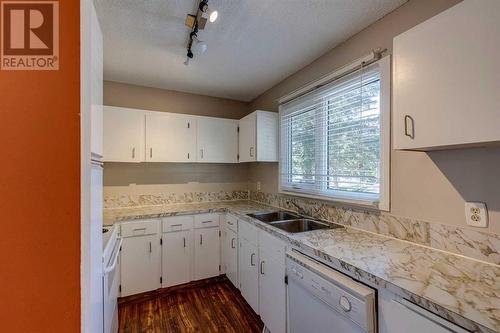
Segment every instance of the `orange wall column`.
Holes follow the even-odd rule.
[[[78,332],[80,328],[80,103],[80,0],[60,0],[59,5],[59,46],[59,71],[0,71],[0,294],[0,332]]]

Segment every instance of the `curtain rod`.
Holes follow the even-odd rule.
[[[348,64],[341,67],[326,75],[321,78],[309,83],[302,87],[297,89],[286,95],[279,98],[278,102],[280,105],[302,96],[314,90],[363,68],[372,64],[382,58],[387,49],[373,49],[369,54],[358,59]]]

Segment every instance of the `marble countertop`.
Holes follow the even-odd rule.
[[[173,215],[228,211],[266,231],[290,243],[304,252],[319,258],[330,266],[372,286],[387,289],[473,332],[500,332],[500,266],[486,263],[408,242],[387,237],[348,227],[339,229],[313,231],[305,233],[291,234],[249,217],[245,214],[260,211],[278,209],[249,201],[228,201],[224,202],[192,203],[163,206],[105,209],[104,214],[105,224],[132,219],[165,217]]]

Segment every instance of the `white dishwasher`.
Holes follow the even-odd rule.
[[[376,332],[375,290],[359,283],[347,276],[336,271],[321,263],[296,251],[289,251],[286,260],[288,284],[289,333],[372,333]]]

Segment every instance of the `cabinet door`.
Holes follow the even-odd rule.
[[[143,111],[124,108],[104,106],[103,123],[103,160],[109,162],[139,162],[144,161],[144,127],[145,115]]]
[[[191,281],[192,246],[191,233],[190,229],[189,230],[181,231],[165,233],[163,234],[162,261],[162,273],[163,283],[162,287],[168,287],[185,283]]]
[[[256,161],[256,114],[255,112],[243,118],[239,122],[239,162],[247,162]]]
[[[260,111],[256,111],[257,117],[256,133],[257,161],[276,162],[278,161],[278,113],[274,112]]]
[[[237,163],[238,147],[238,134],[237,129],[238,125],[238,121],[234,120],[215,118],[201,117],[197,119],[197,132],[198,162],[219,163]]]
[[[151,162],[191,162],[196,161],[196,122],[194,117],[182,115],[162,113],[158,113],[146,115],[146,161]]]
[[[198,280],[216,276],[219,275],[220,263],[220,246],[219,227],[207,228],[195,229],[194,234],[195,251],[194,258],[194,279]]]
[[[126,296],[140,293],[156,289],[161,287],[160,280],[160,268],[161,264],[160,243],[158,235],[149,235],[151,236],[128,237],[123,239],[121,254],[121,286],[122,288],[121,295]]]
[[[239,257],[238,263],[239,267],[239,280],[241,293],[247,302],[258,315],[259,311],[259,273],[258,269],[259,259],[259,255],[257,246],[242,238],[239,242],[240,246],[238,255]]]
[[[464,146],[500,140],[498,108],[500,104],[500,61],[500,45],[497,35],[500,30],[500,1],[471,0],[462,2],[394,38],[394,97],[393,101],[394,127],[394,148],[422,150],[445,149],[451,146]]]
[[[228,278],[233,284],[236,287],[238,287],[238,240],[237,235],[233,230],[227,229],[225,230],[224,245],[225,250],[224,251],[224,259],[225,271]]]
[[[274,259],[272,255],[264,250],[260,250],[259,277],[259,291],[260,315],[267,328],[274,333],[286,333],[286,298],[285,271],[285,265],[280,261]]]

